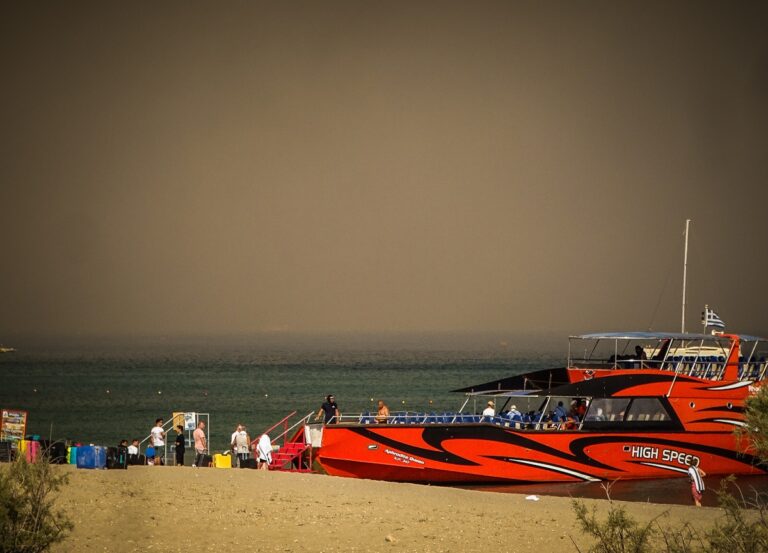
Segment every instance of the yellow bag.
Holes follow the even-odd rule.
[[[232,460],[231,455],[214,454],[213,460],[213,464],[215,468],[232,468]]]

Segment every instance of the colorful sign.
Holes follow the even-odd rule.
[[[179,426],[185,427],[185,412],[173,412],[173,416],[172,420],[173,420],[172,426],[173,426],[172,430],[175,430]]]
[[[26,434],[27,416],[27,412],[20,410],[3,409],[0,421],[0,440],[9,441],[15,441],[22,440]]]
[[[192,431],[196,428],[196,413],[192,412],[188,412],[184,414],[184,426],[185,430]]]

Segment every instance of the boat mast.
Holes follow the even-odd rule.
[[[686,218],[685,235],[684,262],[683,271],[682,298],[681,328],[681,332],[685,334],[685,319],[686,297],[687,266],[688,246],[688,239],[689,227],[691,220]]]

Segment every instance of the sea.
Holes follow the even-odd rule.
[[[441,412],[458,410],[466,398],[453,390],[543,368],[564,366],[568,340],[554,335],[454,334],[375,334],[309,335],[282,333],[264,333],[243,335],[14,337],[15,352],[0,354],[0,408],[24,410],[28,413],[27,432],[48,439],[115,446],[121,439],[145,438],[158,417],[168,420],[175,411],[206,414],[212,451],[228,449],[229,438],[237,423],[244,423],[253,437],[295,412],[289,423],[318,410],[326,395],[333,394],[343,415],[374,411],[377,400],[384,400],[392,411]],[[686,485],[676,497],[662,480],[642,483],[621,483],[612,489],[616,499],[686,503],[691,500]],[[598,485],[575,485],[495,486],[478,488],[490,491],[603,497],[606,491]],[[766,478],[742,480],[745,486],[768,491]],[[469,405],[469,409],[482,410],[482,406]]]

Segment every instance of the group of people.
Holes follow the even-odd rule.
[[[318,411],[315,417],[315,421],[323,420],[324,424],[333,424],[340,421],[341,415],[338,405],[333,394],[326,396],[325,400]],[[374,418],[375,422],[381,424],[387,423],[390,416],[389,409],[382,399],[377,401],[377,412]]]
[[[252,443],[250,437],[244,424],[239,423],[231,436],[230,444],[232,455],[232,466],[243,466],[248,464],[251,458],[252,451],[256,460],[258,469],[264,470],[268,470],[269,465],[272,461],[272,446],[268,434],[262,434],[258,441],[254,446]]]
[[[268,435],[264,433],[254,445],[244,424],[238,423],[230,438],[230,451],[233,467],[247,463],[253,454],[259,469],[267,470],[272,460],[272,444]],[[163,465],[167,436],[164,426],[164,419],[158,418],[150,431],[149,443],[145,454],[147,465]],[[208,466],[210,462],[205,426],[205,421],[199,420],[193,434],[193,440],[196,457],[192,465],[194,467]],[[327,395],[318,413],[316,420],[323,418],[324,423],[331,424],[339,421],[341,416],[338,406],[333,395]],[[176,466],[183,466],[186,449],[186,442],[183,425],[175,426],[176,435],[174,445]],[[138,460],[140,455],[140,442],[138,438],[134,438],[131,445],[127,445],[127,440],[123,440],[119,445],[127,447],[128,458]],[[380,400],[381,422],[385,422],[390,413]]]
[[[232,466],[236,467],[250,459],[252,450],[258,463],[258,468],[266,470],[271,462],[271,442],[266,434],[262,435],[257,444],[252,446],[250,437],[244,424],[238,423],[230,438],[230,453],[233,459]],[[149,436],[149,443],[145,453],[147,465],[164,465],[164,450],[166,446],[167,434],[163,427],[165,422],[162,418],[158,418],[151,430]],[[204,467],[210,465],[209,451],[205,429],[207,424],[201,419],[192,434],[195,456],[192,467]],[[186,440],[183,426],[178,424],[175,428],[176,434],[174,445],[176,466],[185,466]],[[131,445],[127,445],[127,440],[123,440],[120,445],[127,447],[129,464],[132,459],[138,461],[140,454],[140,442],[138,438],[134,438]]]

